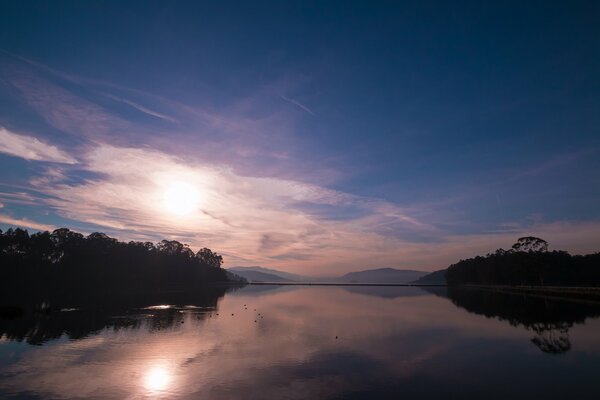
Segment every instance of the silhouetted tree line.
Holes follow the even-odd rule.
[[[93,233],[86,237],[81,234],[65,228],[57,229],[52,232],[41,232],[30,235],[26,230],[18,228],[0,232],[0,290],[4,292],[38,292],[53,293],[57,291],[65,291],[71,293],[109,293],[120,292],[151,293],[195,289],[210,283],[223,282],[230,282],[231,275],[221,268],[223,258],[209,249],[204,248],[195,253],[186,245],[174,240],[163,240],[156,244],[149,242],[121,242],[102,233]]]
[[[522,237],[509,250],[499,249],[494,253],[463,260],[450,266],[446,272],[446,280],[449,285],[462,284],[526,285],[571,286],[600,286],[600,253],[573,256],[565,251],[548,251],[548,243],[542,239],[534,237]]]

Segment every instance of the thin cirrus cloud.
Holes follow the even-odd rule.
[[[127,99],[116,96],[110,94],[102,93],[107,97],[115,101],[123,103],[145,114],[161,119],[174,123],[180,123],[176,119],[159,112],[149,109],[149,108]]]
[[[287,97],[283,95],[279,96],[285,101],[290,103],[300,108],[306,112],[312,115],[315,115],[313,111],[309,108],[301,103],[297,101]]]
[[[41,141],[35,137],[16,134],[0,126],[0,152],[13,156],[23,158],[27,160],[42,161],[69,164],[75,164],[77,160],[55,146]]]
[[[302,147],[301,139],[294,134],[294,124],[301,115],[280,102],[279,88],[293,86],[286,78],[274,85],[268,85],[243,98],[235,99],[216,110],[210,107],[193,106],[142,91],[106,82],[72,76],[37,63],[19,58],[3,60],[4,73],[0,72],[0,81],[11,87],[19,104],[23,104],[55,131],[78,141],[108,142],[122,146],[147,145],[162,149],[169,153],[186,155],[212,163],[226,164],[247,175],[283,175],[299,178],[309,173],[314,180],[329,181],[340,173],[322,165],[322,159],[298,163],[298,149]],[[170,123],[168,127],[153,123],[147,116]],[[140,112],[123,114],[121,104]]]
[[[53,231],[56,227],[52,225],[40,223],[24,218],[15,218],[9,215],[4,214],[0,214],[0,223],[8,225],[15,226],[23,228],[28,228],[40,231]]]

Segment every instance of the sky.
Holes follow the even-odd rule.
[[[224,255],[225,267],[259,265],[307,275],[330,275],[368,268],[388,267],[436,270],[464,258],[510,247],[519,236],[534,235],[546,239],[552,248],[579,254],[600,251],[600,44],[599,3],[593,1],[355,2],[351,1],[255,2],[205,1],[5,1],[0,4],[0,229],[19,226],[32,232],[65,227],[85,233],[100,231],[123,240],[180,240],[195,249],[206,246]]]

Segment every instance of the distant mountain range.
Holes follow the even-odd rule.
[[[291,280],[284,278],[274,274],[266,273],[257,271],[249,270],[236,270],[228,269],[228,271],[233,273],[244,278],[250,282],[290,282]]]
[[[300,282],[310,280],[310,278],[299,275],[276,270],[258,266],[244,267],[237,266],[228,268],[227,270],[237,275],[245,278],[249,281],[264,282]]]
[[[383,268],[352,272],[339,277],[319,278],[303,276],[267,268],[255,266],[257,267],[232,267],[227,270],[247,279],[249,282],[318,282],[341,283],[410,283],[415,281],[428,275],[427,272],[412,270],[405,270],[390,268]]]

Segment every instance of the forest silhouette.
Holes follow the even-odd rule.
[[[209,285],[234,283],[235,277],[222,268],[222,257],[208,248],[203,248],[195,253],[186,245],[174,240],[163,240],[156,244],[149,242],[121,242],[102,233],[94,233],[86,236],[65,228],[31,234],[18,228],[0,232],[0,268],[2,297],[18,298],[20,294],[46,296],[60,293],[64,296],[114,295],[118,293],[139,294],[168,292],[199,289]]]
[[[447,285],[467,284],[500,285],[511,285],[516,286],[525,285],[548,286],[600,286],[600,252],[586,255],[571,255],[565,251],[548,251],[548,243],[542,239],[532,236],[519,238],[510,250],[498,249],[493,253],[460,261],[448,267],[445,273]]]

